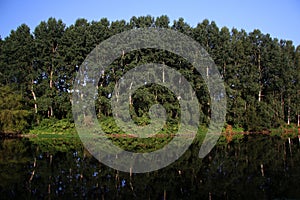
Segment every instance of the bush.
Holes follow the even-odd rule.
[[[58,120],[54,118],[50,118],[52,119],[43,119],[38,126],[35,127],[33,131],[30,132],[34,133],[38,133],[36,134],[45,133],[60,133],[58,134],[65,133],[71,133],[75,132],[75,124],[71,122],[67,119]]]
[[[26,110],[24,104],[22,95],[14,91],[8,86],[3,86],[5,87],[0,87],[0,133],[8,134],[12,134],[19,133],[26,131],[30,126],[30,122],[32,118],[32,113],[28,110]]]

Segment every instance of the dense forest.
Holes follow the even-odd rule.
[[[227,110],[226,121],[227,125],[249,131],[259,131],[292,124],[299,124],[300,106],[300,46],[295,47],[292,41],[274,38],[256,29],[248,33],[244,30],[230,29],[226,27],[219,28],[214,21],[204,20],[195,27],[191,27],[182,17],[172,23],[166,15],[155,18],[150,16],[132,17],[129,21],[121,20],[109,22],[106,18],[90,22],[85,19],[78,19],[74,24],[67,26],[60,20],[53,18],[41,22],[32,32],[26,24],[20,25],[16,30],[12,30],[9,36],[0,40],[0,133],[19,133],[32,128],[48,120],[66,120],[73,123],[71,104],[72,100],[72,84],[79,68],[86,57],[99,43],[116,34],[127,30],[152,27],[172,29],[188,35],[203,46],[215,62],[224,81],[227,95]],[[99,119],[109,119],[112,115],[110,104],[110,99],[114,86],[122,74],[136,66],[150,62],[163,63],[181,72],[191,84],[195,90],[200,104],[200,123],[206,126],[209,122],[210,110],[209,106],[210,98],[202,78],[185,60],[168,52],[149,49],[142,50],[124,54],[120,53],[120,58],[111,63],[110,70],[103,73],[98,85],[98,97],[96,101],[96,108]],[[165,88],[154,85],[147,85],[133,93],[133,105],[131,114],[140,125],[147,124],[148,117],[147,112],[151,105],[158,102],[165,107],[170,118],[178,118],[178,104],[175,97]]]

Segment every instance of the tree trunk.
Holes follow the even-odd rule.
[[[132,95],[131,91],[133,83],[132,81],[129,88],[129,104],[132,105],[133,104],[132,101]]]
[[[49,87],[52,88],[53,86],[53,73],[52,68],[50,72],[50,76]]]
[[[50,76],[49,84],[50,92],[52,90],[53,86],[53,69],[52,71],[53,67],[54,66],[51,67]],[[52,117],[53,115],[53,109],[52,105],[49,105],[48,112],[48,117]],[[51,98],[54,98],[52,96],[51,94]]]
[[[209,69],[207,65],[206,72],[206,77],[209,78]]]
[[[119,102],[119,85],[117,81],[116,80],[115,89],[116,87],[115,92],[116,102]]]
[[[163,81],[162,79],[163,83],[165,83],[165,76],[164,65],[163,68],[162,77]]]
[[[287,120],[287,124],[290,125],[290,97],[288,100],[288,107]]]
[[[35,113],[39,112],[38,111],[37,103],[37,99],[34,91],[33,88],[34,81],[32,79],[31,87],[31,91],[34,101],[34,105]]]
[[[260,52],[258,55],[258,64],[259,78],[259,88],[258,99],[259,103],[261,101],[262,91],[262,85],[261,78],[262,80],[261,66],[260,62],[261,58]]]
[[[52,52],[53,54],[52,58],[51,62],[52,61],[51,65],[50,74],[49,73],[50,77],[48,78],[50,78],[49,83],[50,91],[52,90],[53,86],[53,75],[54,71],[53,73],[54,65],[54,55],[56,52],[57,48],[57,44],[54,43],[52,48]],[[52,102],[50,106],[49,105],[48,117],[52,117],[53,115],[53,111]],[[53,99],[53,97],[51,94],[51,99]]]
[[[264,167],[262,163],[261,164],[260,168],[261,166],[261,174],[263,178],[264,176]]]
[[[52,117],[53,115],[53,108],[50,104],[48,112],[48,117]]]

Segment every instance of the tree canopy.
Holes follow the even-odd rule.
[[[256,29],[248,33],[244,30],[230,29],[226,27],[219,28],[215,22],[206,19],[198,23],[196,27],[192,27],[181,18],[171,24],[169,17],[164,15],[156,18],[149,16],[132,17],[127,23],[124,19],[110,22],[107,18],[89,22],[85,19],[78,19],[74,24],[67,26],[60,20],[53,18],[43,21],[31,32],[29,27],[25,24],[12,31],[8,37],[0,40],[0,87],[1,91],[0,112],[0,131],[18,131],[25,128],[29,124],[34,125],[44,119],[52,118],[72,120],[71,104],[72,100],[72,86],[77,71],[89,52],[98,44],[111,36],[126,30],[153,27],[172,29],[188,35],[201,44],[214,60],[224,81],[227,95],[227,124],[247,130],[259,130],[277,127],[283,124],[297,123],[300,113],[300,46],[296,47],[288,40],[274,38]],[[201,112],[200,123],[208,124],[210,115],[209,96],[205,83],[199,74],[183,59],[168,52],[150,49],[143,49],[138,51],[123,54],[110,65],[110,70],[104,72],[98,84],[98,97],[96,101],[97,114],[99,118],[111,116],[110,100],[113,88],[122,74],[136,66],[150,62],[163,63],[180,71],[192,85],[196,92],[200,105]],[[178,104],[172,93],[164,88],[157,85],[150,85],[136,91],[133,95],[131,113],[141,124],[146,123],[149,117],[147,113],[152,104],[161,103],[166,109],[170,118],[180,118]]]

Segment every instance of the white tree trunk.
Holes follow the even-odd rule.
[[[261,85],[260,87],[258,96],[258,100],[260,103],[261,99],[261,95],[262,97],[261,90]]]
[[[259,78],[259,88],[258,99],[259,103],[261,101],[262,91],[262,85],[261,78],[262,80],[261,69],[260,58],[261,60],[260,56],[260,52],[258,55],[258,64]]]
[[[38,111],[37,103],[37,99],[33,88],[34,81],[32,79],[31,91],[34,101],[34,105],[35,113],[39,112]]]
[[[163,68],[162,76],[163,80],[163,83],[165,83],[165,76],[164,65]]]
[[[290,98],[288,101],[288,113],[287,120],[287,124],[290,125]]]
[[[206,71],[206,77],[209,78],[209,68],[207,66]]]
[[[132,95],[131,91],[133,82],[131,82],[129,89],[129,104],[132,105],[133,104],[132,101]]]
[[[50,75],[50,77],[49,86],[51,90],[53,86],[53,70],[52,69],[54,68],[51,68]],[[52,105],[49,106],[48,117],[52,117],[53,115],[53,109]]]

